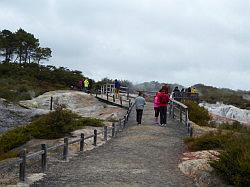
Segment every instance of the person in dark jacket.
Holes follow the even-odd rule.
[[[176,86],[173,91],[173,99],[174,99],[178,101],[180,101],[180,91],[178,87],[179,86]]]
[[[119,98],[119,94],[121,85],[119,81],[116,79],[115,80],[114,85],[115,83],[114,87],[115,85],[115,97],[118,98]]]
[[[169,95],[167,91],[165,89],[161,89],[159,92],[158,96],[157,94],[159,100],[159,104],[160,118],[160,125],[162,126],[166,126],[167,122],[167,106],[170,99],[169,100]]]

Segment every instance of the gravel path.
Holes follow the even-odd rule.
[[[91,151],[85,152],[84,155],[79,155],[72,158],[69,162],[49,163],[47,174],[43,180],[35,183],[33,186],[165,186],[196,186],[193,181],[182,174],[177,167],[180,160],[181,153],[184,151],[183,137],[187,135],[185,128],[172,121],[168,121],[168,127],[161,127],[153,124],[153,113],[151,106],[147,106],[144,112],[143,119],[143,124],[140,126],[135,125],[134,112],[130,118],[129,128],[118,134],[117,137],[105,144]]]

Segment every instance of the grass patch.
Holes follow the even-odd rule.
[[[0,139],[0,158],[2,157],[4,158],[7,153],[13,149],[22,145],[33,138],[42,139],[54,139],[63,137],[67,135],[71,132],[75,130],[79,129],[85,126],[92,126],[99,127],[104,125],[102,120],[95,119],[91,118],[85,118],[78,116],[80,115],[75,114],[68,110],[61,109],[57,109],[57,110],[48,114],[42,116],[36,119],[30,124],[24,126],[18,127],[5,133],[1,134]]]

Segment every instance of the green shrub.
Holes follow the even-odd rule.
[[[209,125],[209,121],[211,120],[211,116],[210,116],[208,111],[203,107],[200,107],[196,102],[190,101],[185,101],[184,103],[188,108],[189,115],[189,119],[198,125],[202,126],[206,126]]]
[[[231,124],[226,123],[220,124],[218,125],[218,129],[227,130],[235,131],[240,132],[244,132],[248,131],[248,128],[240,123],[241,122],[236,121]]]
[[[71,111],[60,108],[55,111],[37,118],[30,124],[24,126],[18,127],[12,130],[8,131],[0,136],[0,156],[7,153],[14,148],[22,145],[33,138],[44,139],[54,139],[63,137],[67,135],[71,132],[75,130],[79,129],[85,126],[103,126],[103,121],[101,120],[90,118],[84,118],[78,115],[71,112]]]
[[[221,154],[219,157],[220,159],[211,163],[211,165],[215,170],[219,176],[220,176],[231,185],[240,186],[250,186],[250,133],[246,133],[248,134],[241,135],[241,137],[229,142],[225,147],[225,149]]]
[[[206,150],[215,149],[223,149],[227,142],[232,140],[234,136],[232,133],[223,133],[220,131],[216,132],[211,132],[203,135],[199,137],[189,138],[187,138],[184,140],[187,145],[189,150],[192,151]]]

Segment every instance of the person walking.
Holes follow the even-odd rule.
[[[142,97],[142,92],[139,92],[138,97],[137,96],[135,100],[136,116],[136,120],[138,125],[141,125],[142,116],[144,107],[146,103],[144,97]]]
[[[118,99],[121,85],[119,81],[118,81],[116,78],[114,83],[115,85],[115,95],[116,99]]]
[[[89,85],[89,80],[86,78],[84,81],[84,90],[87,94]]]
[[[168,92],[164,89],[161,89],[159,94],[158,95],[159,103],[160,119],[160,125],[162,126],[166,126],[167,122],[167,105],[170,99],[169,98]]]
[[[154,104],[155,118],[155,124],[159,124],[158,120],[159,114],[159,106],[160,108],[159,97],[158,96],[159,92],[156,92],[156,95],[154,97]]]

